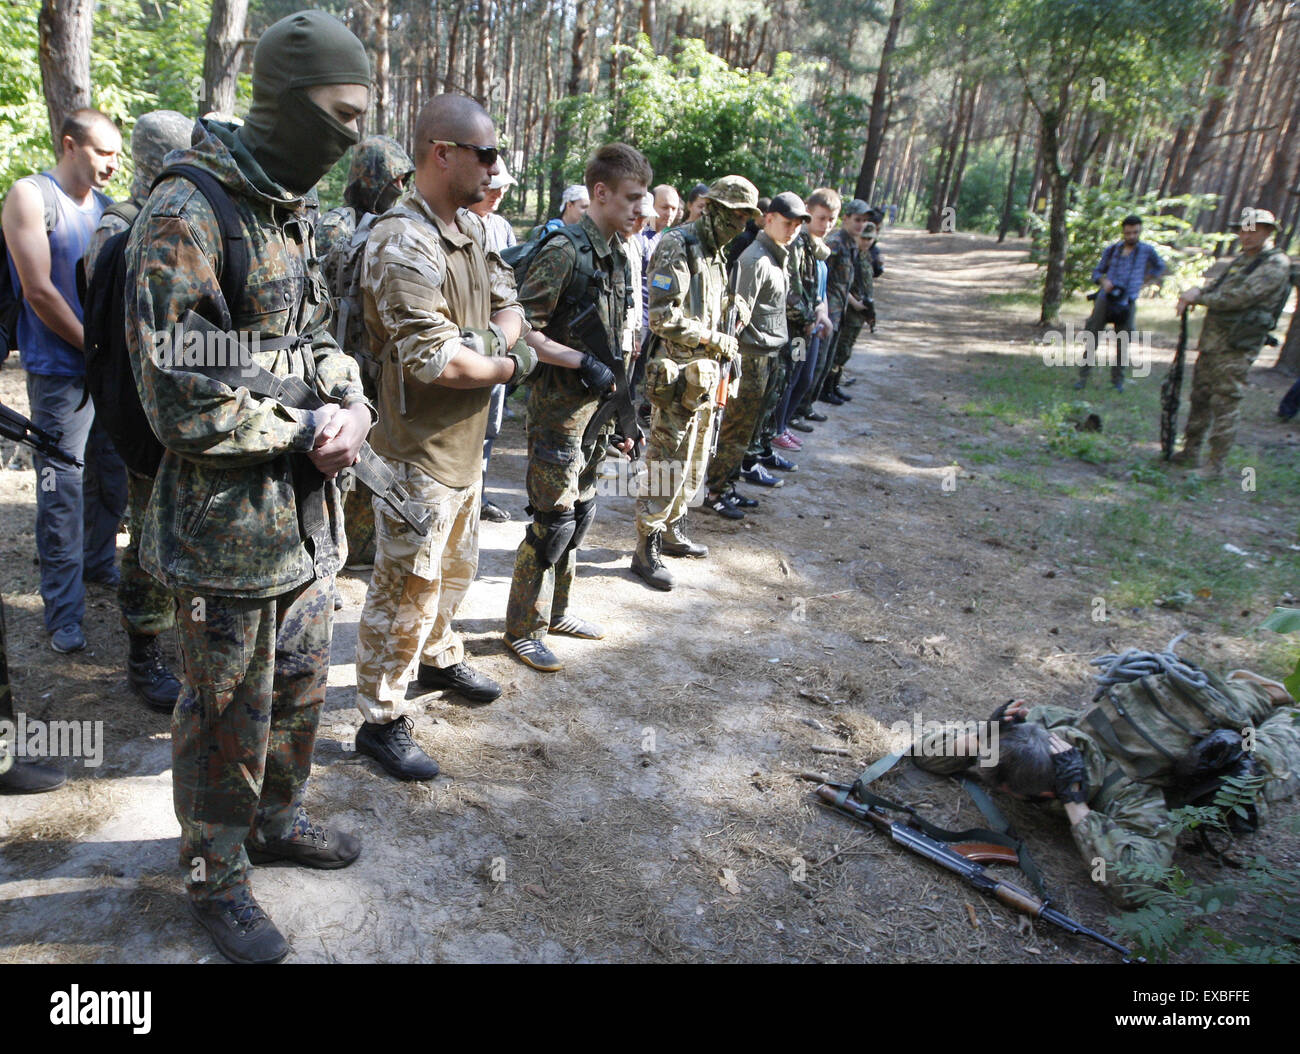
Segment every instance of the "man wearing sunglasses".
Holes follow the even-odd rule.
[[[366,722],[357,733],[356,750],[374,758],[396,779],[429,780],[440,768],[411,738],[412,722],[402,711],[410,667],[418,661],[417,682],[429,690],[451,690],[470,703],[488,703],[500,695],[500,686],[465,663],[464,645],[451,623],[477,570],[483,446],[492,385],[524,381],[538,360],[523,339],[529,328],[516,296],[513,273],[486,245],[485,224],[468,208],[483,199],[499,169],[493,121],[478,103],[464,96],[445,93],[426,103],[416,122],[414,189],[376,223],[366,246],[362,277],[365,320],[380,367],[378,402],[380,418],[370,442],[419,505],[431,512],[431,528],[423,538],[381,504],[375,506],[376,558],[357,637],[357,702]]]

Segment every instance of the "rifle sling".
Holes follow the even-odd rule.
[[[984,789],[968,778],[961,778],[962,785],[991,827],[952,831],[933,825],[921,817],[913,807],[890,800],[867,790],[866,785],[888,772],[908,751],[891,753],[868,767],[846,791],[839,792],[841,803],[850,796],[863,804],[905,813],[915,827],[931,838],[948,843],[957,843],[975,840],[989,842],[1010,848],[1017,853],[1019,867],[1030,881],[1045,904],[1050,902],[1043,877],[1023,841]]]

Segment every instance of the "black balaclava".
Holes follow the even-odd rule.
[[[268,28],[259,40],[254,53],[253,103],[236,135],[271,179],[296,196],[307,193],[359,139],[358,132],[351,131],[309,99],[307,89],[318,85],[355,84],[370,86],[370,67],[363,44],[339,21],[323,11],[307,10],[285,17]]]

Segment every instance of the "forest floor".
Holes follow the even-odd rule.
[[[1272,417],[1285,379],[1256,368],[1229,480],[1207,484],[1158,463],[1158,387],[1173,346],[1170,302],[1142,302],[1139,322],[1155,331],[1154,370],[1118,395],[1096,375],[1088,392],[1072,391],[1073,370],[1043,364],[1024,244],[890,229],[885,238],[887,273],[877,284],[880,330],[860,343],[851,366],[854,399],[809,437],[796,471],[738,525],[695,511],[690,533],[712,549],[706,561],[672,561],[680,585],[669,594],[651,591],[629,572],[633,500],[605,498],[579,569],[573,610],[606,626],[605,641],[551,640],[566,669],[550,676],[523,668],[501,644],[502,618],[525,506],[522,408],[518,403],[492,461],[489,494],[515,518],[482,527],[480,573],[459,618],[472,662],[505,687],[497,703],[472,709],[431,694],[418,705],[414,734],[445,772],[431,784],[398,784],[354,751],[354,648],[366,576],[342,575],[328,691],[307,802],[313,817],[362,834],[363,857],[341,873],[258,867],[253,890],[293,945],[295,961],[1110,961],[1112,953],[1016,915],[884,838],[818,806],[800,771],[825,771],[844,781],[887,750],[893,723],[985,716],[1008,697],[1080,707],[1090,698],[1089,658],[1128,647],[1158,648],[1184,630],[1183,655],[1220,670],[1246,665],[1276,677],[1294,665],[1294,643],[1255,627],[1300,581],[1295,495],[1300,492],[1300,431]],[[84,653],[55,655],[42,628],[35,561],[33,473],[0,472],[0,565],[17,708],[33,719],[102,721],[106,745],[98,768],[74,763],[64,789],[0,805],[0,961],[213,962],[221,959],[185,910],[171,797],[169,722],[139,706],[124,681],[125,638],[111,593],[90,586]],[[1114,910],[1091,882],[1062,822],[1007,803],[1063,911],[1107,933]],[[902,765],[880,785],[950,829],[982,822],[958,786]],[[1283,807],[1247,847],[1291,869],[1300,864],[1297,810]],[[0,374],[0,399],[25,411],[23,374],[12,362]],[[1073,422],[1094,411],[1103,432],[1076,432]],[[1183,854],[1191,873],[1213,876],[1214,865]],[[1065,309],[1079,326],[1086,311],[1080,298]]]

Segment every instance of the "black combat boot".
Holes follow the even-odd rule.
[[[24,758],[15,758],[7,771],[0,773],[0,792],[16,794],[34,794],[56,789],[66,782],[66,773],[57,766]]]
[[[398,779],[422,781],[435,778],[440,772],[439,765],[415,743],[411,735],[412,723],[410,718],[403,716],[388,724],[366,722],[356,731],[355,752],[372,757],[382,765],[388,773]]]
[[[129,640],[128,676],[131,686],[149,709],[162,713],[170,713],[174,707],[181,688],[180,682],[165,664],[158,636],[131,632]]]

